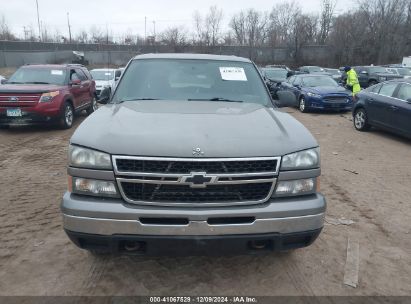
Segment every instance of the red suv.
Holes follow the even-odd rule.
[[[57,123],[63,128],[70,128],[73,123],[73,119],[75,114],[85,109],[89,115],[97,109],[97,104],[95,90],[95,83],[86,67],[81,65],[71,64],[65,65],[28,65],[20,67],[10,78],[5,85],[0,86],[0,127],[7,127],[11,125],[22,125],[34,123]]]

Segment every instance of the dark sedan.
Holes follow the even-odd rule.
[[[362,131],[368,130],[373,126],[377,127],[411,138],[411,79],[398,80],[390,81],[375,85],[361,92],[357,95],[358,101],[353,109],[354,125],[357,130]]]
[[[294,93],[298,101],[298,107],[301,112],[307,112],[310,110],[320,110],[343,111],[349,111],[352,109],[353,103],[352,93],[341,86],[329,76],[321,75],[313,75],[304,74],[300,75],[291,76],[287,81],[282,83],[281,88],[283,90],[290,91]]]
[[[288,70],[281,68],[262,68],[261,71],[264,77],[264,79],[271,94],[273,98],[277,99],[277,95],[276,93],[279,88],[279,85],[284,81],[286,81],[288,76],[290,72]]]

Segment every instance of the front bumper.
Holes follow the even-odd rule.
[[[171,240],[184,239],[187,243],[201,244],[197,240],[234,239],[241,243],[240,247],[244,249],[249,248],[244,245],[255,239],[265,239],[270,245],[265,247],[273,250],[284,249],[287,244],[293,248],[308,246],[318,235],[323,226],[326,203],[324,197],[318,193],[304,197],[276,199],[262,205],[215,208],[173,208],[129,205],[118,199],[101,199],[76,195],[71,193],[66,193],[63,198],[61,206],[63,217],[64,228],[72,240],[81,248],[91,249],[96,239],[101,240],[102,244],[111,251],[121,251],[124,242],[133,240],[146,244],[146,251],[155,251],[151,246],[157,247],[162,239]],[[303,235],[302,239],[297,238],[297,242],[292,241],[295,235]],[[152,220],[147,225],[147,219]]]
[[[46,103],[38,104],[31,106],[0,106],[0,125],[24,125],[38,123],[44,123],[51,122],[55,121],[59,119],[61,115],[61,110],[59,104],[55,102],[52,103]],[[15,117],[11,117],[7,116],[7,109],[13,109],[16,108],[20,108],[21,110],[22,116]]]

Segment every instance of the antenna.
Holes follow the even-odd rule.
[[[145,29],[144,38],[146,39],[144,39],[146,43],[147,35],[147,18],[145,15]]]
[[[41,42],[42,39],[41,34],[41,29],[40,22],[39,11],[38,0],[36,0],[37,14],[38,27],[39,33],[39,41]]]
[[[71,29],[69,18],[69,12],[67,12],[67,18],[68,26],[69,36],[69,40],[70,44],[72,42]]]

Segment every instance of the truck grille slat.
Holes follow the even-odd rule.
[[[264,203],[269,199],[274,190],[279,169],[280,157],[250,158],[228,158],[216,159],[194,158],[190,159],[137,157],[123,156],[113,156],[113,162],[118,186],[121,194],[125,201],[132,204],[154,205],[161,206],[191,206],[195,207],[214,206],[224,206],[242,204],[253,204]]]
[[[211,203],[223,201],[226,202],[238,202],[242,200],[253,201],[257,201],[265,199],[272,186],[272,183],[237,185],[222,186],[218,185],[209,186],[204,189],[193,189],[187,186],[160,185],[150,184],[141,184],[122,182],[122,187],[126,196],[131,199],[137,201],[150,201],[170,203],[177,201],[188,203]]]

